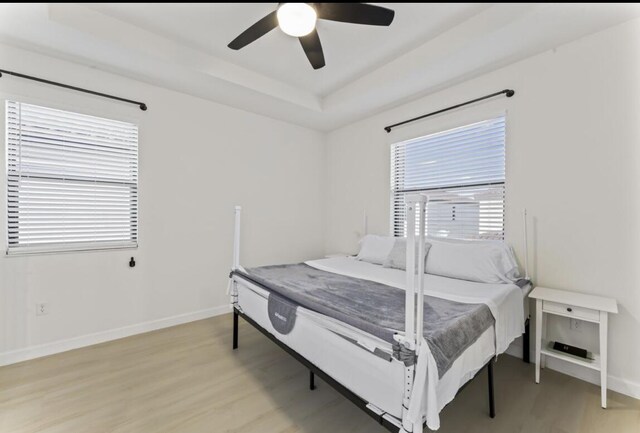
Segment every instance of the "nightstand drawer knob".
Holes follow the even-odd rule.
[[[593,309],[580,307],[570,304],[564,304],[556,302],[543,301],[543,311],[547,313],[563,315],[594,322],[599,322],[599,311]]]

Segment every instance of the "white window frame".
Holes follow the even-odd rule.
[[[96,104],[92,107],[84,101],[78,99],[77,103],[62,105],[19,95],[1,94],[4,101],[2,108],[5,143],[5,148],[3,154],[5,170],[4,174],[3,201],[3,216],[0,220],[5,229],[5,243],[7,256],[18,256],[30,254],[53,254],[70,252],[133,249],[138,248],[139,240],[140,203],[139,170],[139,128],[140,118],[136,116],[121,116],[105,105],[105,109],[95,109]],[[131,236],[126,240],[106,241],[102,240],[70,243],[62,242],[51,244],[24,246],[12,246],[9,239],[9,228],[11,221],[9,217],[9,202],[10,198],[9,189],[9,135],[10,131],[8,117],[9,113],[8,106],[10,102],[37,106],[51,110],[64,111],[70,114],[111,122],[123,123],[135,128],[135,182],[129,184],[132,196],[135,196],[134,203],[130,206],[131,214],[130,232]],[[99,185],[105,183],[104,180],[94,179],[93,183]]]
[[[480,240],[487,239],[504,241],[506,224],[506,193],[507,183],[506,172],[507,136],[507,113],[503,111],[494,111],[478,116],[458,118],[455,123],[448,123],[446,128],[431,130],[427,133],[404,135],[401,141],[391,142],[390,157],[390,232],[392,236],[406,236],[406,222],[404,214],[404,208],[400,203],[400,195],[411,192],[426,193],[432,201],[427,208],[427,235],[435,238],[440,237],[470,240]],[[402,155],[396,153],[399,146],[404,146],[410,143],[419,143],[434,137],[440,136],[487,122],[496,121],[503,118],[503,155],[504,161],[502,178],[494,181],[465,184],[465,183],[442,185],[425,185],[412,188],[401,188],[397,186],[404,183],[402,168],[396,166],[396,156],[402,159]],[[470,226],[466,225],[457,235],[453,229],[445,235],[429,231],[429,213],[437,220],[437,210],[434,214],[435,207],[449,207],[455,212],[462,211],[468,215],[475,213],[484,217],[478,216],[478,224],[483,224],[482,229],[478,227],[478,234],[469,235]],[[494,226],[496,215],[493,210],[487,211],[487,207],[495,207],[498,202],[502,207],[500,214],[500,221],[501,227],[496,226],[486,231],[487,225]],[[472,199],[461,199],[470,195]],[[438,224],[442,226],[442,218]]]

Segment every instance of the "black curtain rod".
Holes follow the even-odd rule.
[[[143,111],[147,111],[147,106],[145,103],[133,100],[123,98],[78,87],[56,82],[7,70],[0,69],[0,78],[2,74],[6,74],[47,84],[77,91],[87,93],[93,95],[111,99],[136,105]]]
[[[465,102],[423,115],[391,125],[384,127],[384,129],[387,133],[391,132],[392,128],[419,120],[438,114],[465,106],[474,103],[497,96],[504,94],[508,97],[512,97],[515,93],[515,91],[511,89],[506,89],[501,91],[488,95]]]

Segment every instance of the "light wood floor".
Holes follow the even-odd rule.
[[[307,370],[241,319],[240,350],[231,351],[231,316],[227,315],[0,368],[0,433],[25,433],[29,432],[68,433],[134,432],[138,433],[255,432],[267,433],[386,432],[378,424],[318,378],[316,391],[309,391]],[[441,414],[441,432],[478,432],[593,433],[597,432],[640,433],[640,401],[610,391],[609,410],[599,408],[599,390],[596,386],[547,370],[540,385],[533,384],[533,367],[507,355],[500,357],[495,369],[497,417],[492,420],[487,416],[486,372],[474,380]]]

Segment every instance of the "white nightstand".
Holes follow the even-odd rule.
[[[538,384],[540,380],[540,368],[544,366],[544,357],[552,357],[595,370],[600,371],[601,377],[601,406],[606,409],[607,401],[607,341],[608,313],[618,313],[617,303],[615,299],[561,290],[552,289],[536,286],[528,296],[536,300],[536,363],[535,380]],[[544,318],[543,314],[552,314],[595,323],[599,324],[599,340],[600,354],[594,354],[594,360],[586,360],[551,349],[545,338],[546,334],[546,327],[543,323]]]

